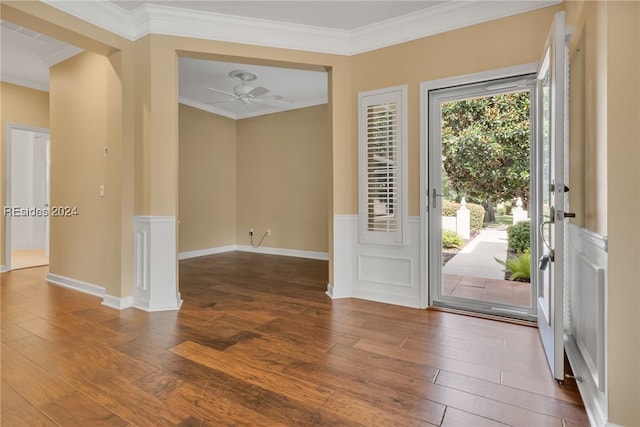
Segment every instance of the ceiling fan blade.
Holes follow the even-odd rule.
[[[291,102],[281,97],[271,97],[263,98],[259,99],[259,101],[264,102],[271,103],[279,105],[287,105],[291,104]]]
[[[218,104],[225,103],[234,102],[238,100],[236,99],[229,99],[225,100],[217,101],[206,102],[204,103],[210,105],[214,104]]]
[[[238,96],[232,93],[227,92],[213,88],[208,88],[209,90],[220,93],[230,96],[231,96],[235,99],[239,98],[238,97]]]
[[[255,98],[265,94],[269,92],[269,91],[267,88],[260,86],[253,89],[249,92],[246,94],[248,95]]]

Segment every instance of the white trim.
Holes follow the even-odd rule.
[[[266,20],[155,5],[143,5],[129,12],[109,2],[97,1],[74,1],[42,0],[47,4],[74,16],[131,40],[136,40],[151,33],[204,39],[342,55],[352,55],[456,29],[559,4],[559,0],[496,2],[449,2],[423,10],[352,30],[344,30]]]
[[[183,303],[178,290],[177,267],[176,234],[176,221],[174,216],[134,216],[134,287],[133,292],[134,306],[145,311],[157,311],[178,310]]]
[[[5,265],[0,265],[0,273],[3,273],[9,271]]]
[[[74,46],[68,46],[42,59],[42,62],[49,67],[50,67],[68,59],[80,53],[84,52],[84,49]]]
[[[226,246],[214,247],[197,250],[179,252],[178,256],[178,260],[182,260],[206,256],[228,252],[237,250],[237,245],[228,245]]]
[[[479,1],[475,2],[457,1],[449,1],[433,7],[374,24],[359,28],[351,32],[351,55],[365,52],[462,28],[550,6],[561,3],[561,1],[505,1],[495,2]]]
[[[15,76],[4,72],[0,74],[0,81],[41,91],[45,92],[49,92],[49,82],[43,82],[22,78],[24,77]]]
[[[303,258],[322,260],[329,260],[328,253],[324,252],[320,252],[300,250],[280,248],[264,247],[255,248],[249,245],[237,245],[235,250],[246,252],[265,254]]]
[[[97,285],[66,277],[50,273],[48,273],[46,277],[46,281],[52,284],[81,292],[100,297],[104,296],[106,291],[105,288]]]
[[[261,110],[261,111],[242,113],[235,113],[221,109],[215,106],[180,96],[179,99],[179,103],[228,118],[230,119],[237,120],[271,114],[275,114],[281,112],[327,104],[328,101],[326,97],[308,100],[302,102],[289,104],[284,106],[274,106],[272,111]]]
[[[134,300],[133,296],[122,297],[118,297],[106,294],[105,294],[103,298],[102,305],[116,309],[121,310],[135,306],[134,305]]]

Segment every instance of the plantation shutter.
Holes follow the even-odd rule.
[[[364,243],[387,244],[404,244],[404,228],[405,202],[403,193],[405,177],[404,159],[405,131],[404,107],[406,88],[402,87],[359,94],[359,122],[360,204],[360,240]]]

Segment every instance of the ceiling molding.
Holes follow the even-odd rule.
[[[46,92],[49,92],[49,87],[48,82],[44,83],[16,76],[11,74],[5,73],[0,73],[0,81],[30,88]]]
[[[42,61],[46,66],[50,67],[57,64],[78,54],[84,51],[84,49],[79,48],[75,46],[68,46],[63,49],[56,52],[42,59]]]
[[[180,96],[179,99],[179,103],[195,108],[232,119],[237,120],[269,114],[279,113],[281,112],[327,104],[329,99],[323,98],[307,100],[304,102],[294,103],[284,106],[273,107],[275,108],[271,111],[256,111],[239,114],[220,109],[212,105],[199,102],[192,99]]]
[[[561,1],[554,0],[512,1],[453,1],[437,5],[433,7],[374,24],[359,28],[351,32],[352,44],[352,55],[434,35],[461,28],[527,12],[561,3]]]
[[[112,3],[104,1],[76,1],[42,0],[49,5],[131,40],[136,40],[148,34],[162,34],[299,50],[344,55],[353,55],[412,40],[553,5],[560,4],[562,0],[482,1],[453,1],[350,31],[265,20],[155,5],[141,5],[130,13]]]

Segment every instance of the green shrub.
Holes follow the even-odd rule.
[[[530,281],[531,271],[531,259],[530,250],[526,248],[526,250],[518,254],[516,258],[507,259],[505,262],[496,258],[494,259],[506,268],[511,273],[510,280],[528,282]]]
[[[467,203],[466,207],[470,210],[470,227],[472,232],[478,232],[484,227],[485,210],[483,206],[478,204],[472,203]]]
[[[458,203],[447,200],[444,200],[442,206],[442,216],[451,217],[457,216],[456,215],[456,211],[460,208],[460,204]]]
[[[466,206],[470,211],[470,227],[472,232],[476,232],[480,231],[483,227],[484,221],[484,215],[485,211],[483,206],[473,203],[467,203]],[[458,209],[460,209],[460,203],[444,200],[442,206],[442,215],[449,217],[455,217]]]
[[[530,250],[530,221],[523,221],[511,226],[507,227],[508,243],[511,250],[518,254],[523,253],[527,250]]]
[[[464,244],[464,240],[455,232],[448,230],[442,230],[442,247],[447,249],[454,248],[461,248]]]

